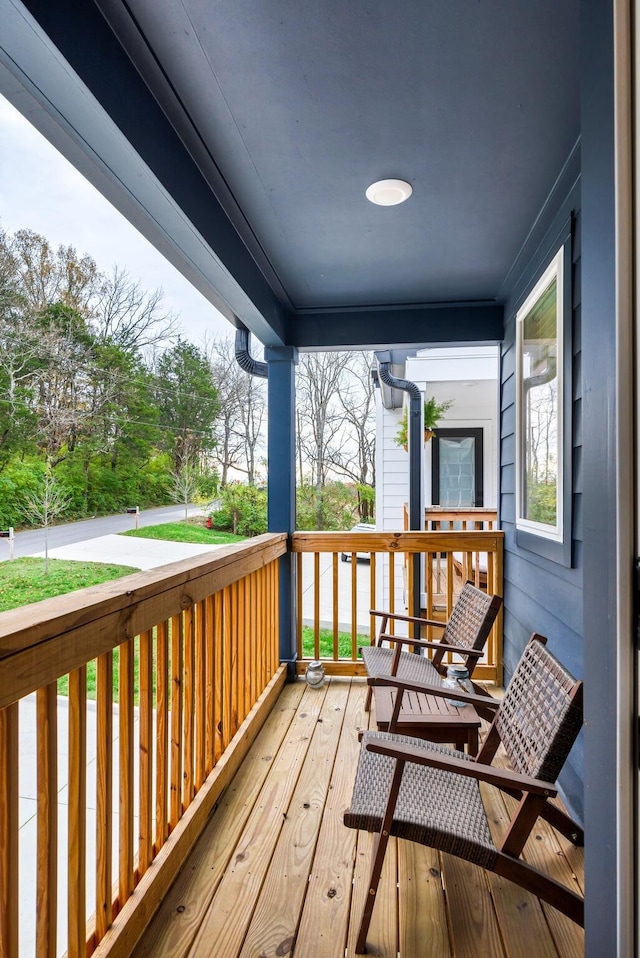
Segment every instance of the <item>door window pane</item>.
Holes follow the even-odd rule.
[[[440,451],[439,466],[439,497],[441,506],[452,507],[470,507],[475,506],[476,499],[475,480],[475,439],[471,437],[458,439],[442,437],[439,441]]]

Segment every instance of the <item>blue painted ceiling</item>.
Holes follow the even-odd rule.
[[[317,316],[352,316],[446,304],[496,303],[504,280],[579,136],[578,0],[245,0],[96,0],[109,29],[230,221],[258,273],[249,281],[246,266],[227,266],[245,289],[266,283],[274,313],[281,318],[280,341],[296,341],[296,324],[318,330]],[[121,129],[141,127],[135,104],[109,47],[86,17],[87,4],[59,3],[56,18],[43,2],[25,0],[90,87],[96,60],[122,82],[117,101],[107,107]],[[405,205],[386,208],[371,205],[364,194],[372,181],[388,177],[407,179],[415,192]],[[89,56],[62,24],[61,6],[76,8],[85,39],[96,35]],[[224,240],[199,229],[224,258]],[[110,93],[96,82],[92,91],[106,104]]]

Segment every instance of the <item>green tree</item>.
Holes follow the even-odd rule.
[[[212,450],[215,442],[214,426],[219,407],[218,394],[209,363],[201,351],[193,344],[179,339],[176,344],[161,354],[156,363],[156,377],[155,388],[160,424],[164,432],[163,447],[172,455],[174,472],[179,472],[185,462],[198,462]]]

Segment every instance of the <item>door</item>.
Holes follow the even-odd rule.
[[[437,429],[432,440],[432,504],[450,508],[483,506],[483,428],[456,429],[450,428]]]

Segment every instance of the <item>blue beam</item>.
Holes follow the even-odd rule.
[[[392,344],[413,344],[417,342],[443,345],[460,343],[491,344],[501,342],[504,337],[503,305],[493,302],[489,303],[449,304],[425,304],[417,306],[398,306],[320,310],[299,310],[289,314],[287,342],[300,348],[334,348],[344,346],[363,346],[386,349]]]
[[[296,486],[295,463],[295,367],[297,363],[297,350],[290,347],[266,347],[265,356],[268,366],[268,531],[273,532],[285,532],[290,535],[295,528]],[[286,662],[292,676],[296,657],[295,622],[295,569],[292,552],[288,551],[280,560],[280,661]]]

